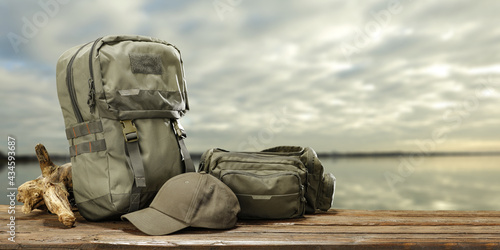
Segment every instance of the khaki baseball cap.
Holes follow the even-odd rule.
[[[216,178],[206,173],[185,173],[174,177],[168,180],[159,191],[148,208],[133,212],[122,216],[122,220],[128,220],[141,231],[150,235],[161,235],[170,234],[188,227],[197,227],[215,229],[228,229],[235,226],[240,208],[239,203],[237,198],[230,188]]]

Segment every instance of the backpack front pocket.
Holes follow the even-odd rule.
[[[121,40],[121,41],[103,43],[96,54],[100,63],[100,73],[102,85],[101,108],[106,112],[111,112],[115,118],[122,120],[148,118],[180,118],[188,109],[187,91],[184,78],[183,67],[180,53],[174,46],[155,41],[144,41],[138,42],[131,40]]]
[[[223,171],[221,179],[236,195],[240,203],[241,211],[238,215],[239,218],[248,219],[281,219],[298,217],[303,215],[305,207],[304,188],[300,177],[296,172],[288,171],[278,171],[262,173],[258,173],[247,171],[229,170],[231,171]]]

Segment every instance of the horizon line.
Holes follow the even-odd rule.
[[[421,151],[357,151],[345,152],[333,151],[331,152],[317,152],[318,157],[347,157],[345,158],[353,157],[389,157],[408,156],[412,156],[421,155],[426,157],[441,156],[500,156],[500,151],[425,151],[427,152]],[[17,155],[15,160],[37,160],[36,154],[32,154],[24,155]],[[49,156],[54,159],[70,159],[69,154],[53,154]],[[190,155],[194,158],[201,158],[203,152],[191,152]],[[0,153],[1,161],[6,161],[7,157],[2,150]]]

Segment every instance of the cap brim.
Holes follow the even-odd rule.
[[[189,225],[171,217],[153,208],[150,207],[137,211],[121,216],[122,220],[125,219],[129,221],[140,230],[145,233],[149,235],[164,235],[173,233],[180,230],[188,227]]]

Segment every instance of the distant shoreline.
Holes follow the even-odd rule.
[[[500,151],[493,151],[471,152],[412,152],[407,152],[389,151],[387,152],[351,152],[343,153],[339,152],[325,153],[318,153],[318,157],[332,157],[343,158],[378,157],[389,157],[410,156],[419,156],[430,157],[453,156],[500,156]]]
[[[491,151],[469,152],[425,152],[427,153],[420,152],[389,151],[385,152],[332,152],[328,153],[324,152],[317,153],[319,158],[375,158],[409,156],[419,156],[430,157],[453,156],[500,156],[500,151]],[[36,155],[32,155],[22,155],[16,156],[16,162],[38,162]],[[54,162],[70,162],[70,155],[59,155],[55,154],[50,156]],[[2,164],[7,162],[7,156],[2,152],[0,152],[0,161]],[[196,153],[191,153],[191,158],[199,160],[201,157],[202,153],[194,152]]]

